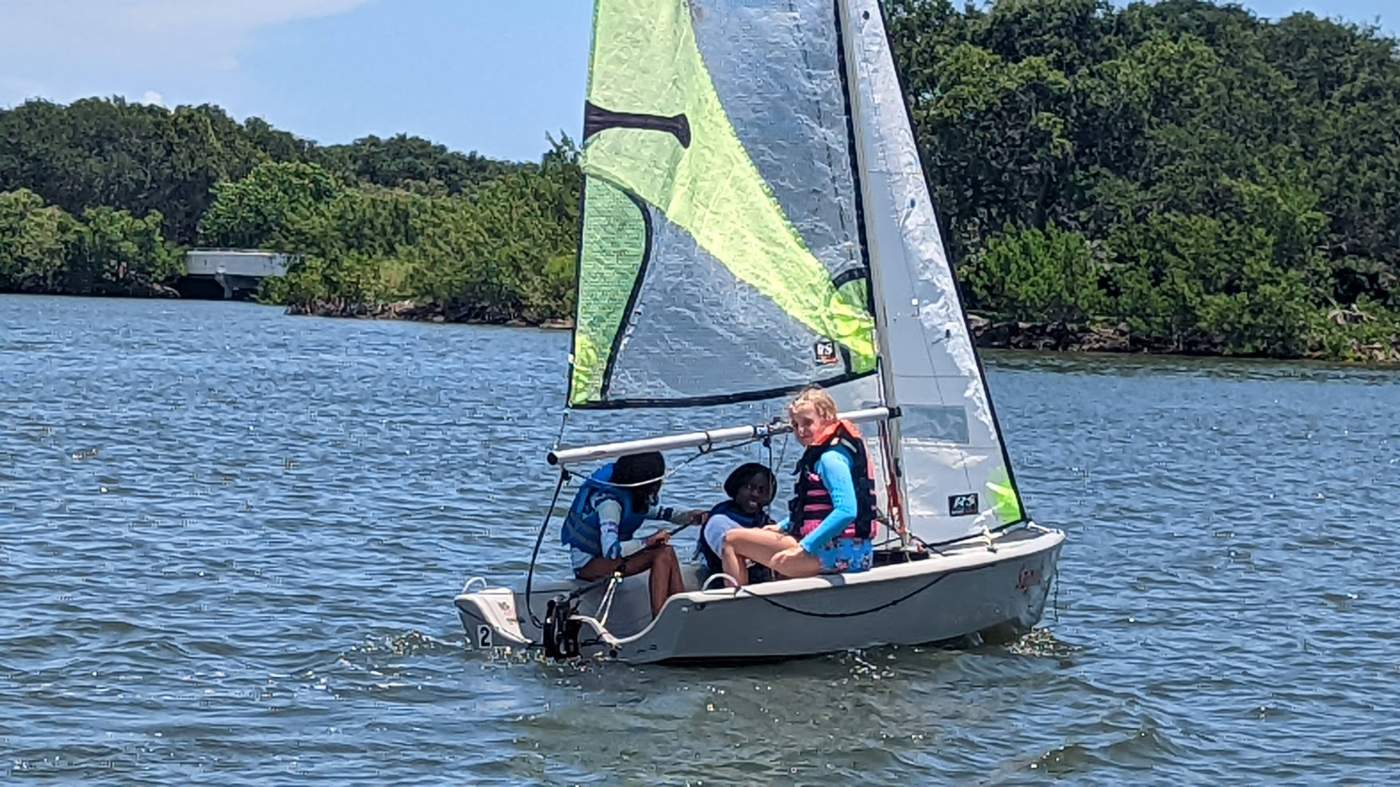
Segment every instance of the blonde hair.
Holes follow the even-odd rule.
[[[801,390],[787,408],[789,416],[802,406],[811,406],[819,416],[827,420],[835,420],[838,412],[836,404],[830,395],[819,387],[812,386]]]

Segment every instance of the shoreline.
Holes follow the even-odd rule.
[[[1050,352],[1266,359],[1280,361],[1304,360],[1392,366],[1400,365],[1400,336],[1396,336],[1391,346],[1373,345],[1360,348],[1364,357],[1353,360],[1336,359],[1317,353],[1289,356],[1254,355],[1225,353],[1208,341],[1183,342],[1178,347],[1159,340],[1133,335],[1126,322],[1106,319],[1084,323],[1058,322],[1035,322],[1001,319],[985,313],[969,312],[968,323],[976,346],[981,349],[1026,350]],[[528,320],[517,316],[506,316],[478,310],[465,310],[452,314],[438,304],[421,305],[412,301],[373,305],[348,303],[339,301],[321,301],[287,306],[287,313],[291,315],[383,320],[401,320],[533,328],[548,330],[572,330],[573,319]]]
[[[1044,352],[1112,354],[1288,361],[1322,361],[1349,365],[1391,367],[1400,366],[1400,335],[1393,338],[1391,345],[1373,344],[1357,348],[1361,357],[1346,360],[1317,353],[1288,356],[1225,353],[1208,341],[1186,342],[1177,347],[1163,341],[1133,335],[1125,322],[1105,319],[1086,323],[1056,322],[1035,322],[1003,319],[984,313],[970,312],[967,320],[978,349],[1021,350]],[[349,319],[390,320],[557,330],[572,330],[573,320],[565,318],[532,319],[480,309],[461,309],[453,313],[439,304],[421,304],[410,300],[375,305],[329,300],[289,305],[265,303],[259,305],[283,307],[287,315]],[[143,300],[204,300],[180,297],[172,288],[162,288],[167,292],[138,295],[42,293],[64,297],[106,297]],[[42,294],[7,292],[3,295],[23,295]]]
[[[574,327],[571,319],[548,318],[541,320],[530,320],[517,316],[494,314],[485,310],[462,310],[450,312],[440,304],[419,304],[414,301],[404,301],[381,304],[367,304],[333,300],[286,305],[286,314],[294,316],[307,316],[352,319],[388,320],[479,325],[490,325],[551,330],[570,330]]]

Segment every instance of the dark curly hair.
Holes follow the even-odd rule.
[[[647,452],[625,455],[619,458],[614,466],[611,483],[623,487],[632,494],[634,509],[645,510],[649,504],[651,496],[660,490],[665,472],[665,463],[663,455],[659,452]],[[650,482],[639,486],[629,486],[643,482]]]

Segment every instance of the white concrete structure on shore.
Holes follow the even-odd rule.
[[[187,254],[187,275],[197,275],[214,276],[219,274],[258,277],[285,275],[288,266],[292,260],[289,255],[271,252],[224,249],[192,249]]]
[[[269,276],[283,276],[295,258],[285,254],[252,250],[222,249],[192,249],[186,255],[186,276],[193,278],[214,279],[223,289],[225,299],[234,298],[240,292],[256,290],[260,280]]]

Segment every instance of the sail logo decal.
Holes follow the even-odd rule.
[[[814,344],[814,359],[816,363],[821,366],[833,365],[839,362],[839,358],[835,342],[830,339],[823,338]]]
[[[979,514],[979,499],[977,493],[963,493],[965,494],[950,495],[948,499],[949,516],[956,517],[974,515]]]
[[[637,113],[614,112],[595,105],[591,102],[585,102],[584,138],[585,142],[598,133],[610,128],[629,128],[670,133],[683,148],[689,148],[691,143],[691,133],[689,121],[685,113],[666,117]]]

